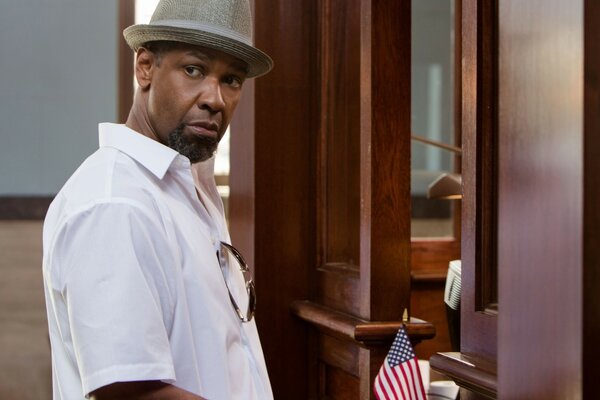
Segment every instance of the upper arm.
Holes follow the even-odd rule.
[[[59,268],[60,284],[67,309],[70,334],[84,393],[89,393],[99,388],[116,382],[154,380],[174,381],[175,375],[169,340],[169,328],[173,305],[164,269],[172,262],[165,234],[151,217],[139,209],[127,204],[99,204],[67,222],[57,239],[52,263],[54,268]]]
[[[136,382],[118,382],[100,388],[90,393],[90,400],[108,400],[129,399],[134,400],[147,398],[162,389],[166,384],[160,381],[140,381]]]
[[[109,385],[96,390],[89,395],[91,400],[159,400],[198,400],[202,398],[184,390],[168,384],[158,381],[143,381],[139,382],[120,382]]]

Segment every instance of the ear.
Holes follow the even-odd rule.
[[[145,90],[149,88],[154,70],[155,66],[155,57],[153,53],[146,48],[140,47],[137,51],[136,55],[135,68],[135,73],[137,82],[141,89]]]

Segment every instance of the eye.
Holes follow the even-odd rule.
[[[225,83],[230,86],[237,88],[241,87],[243,82],[243,79],[237,76],[233,75],[228,75],[230,76],[225,77],[224,82]]]
[[[185,68],[184,66],[185,73],[189,76],[193,78],[196,78],[202,76],[203,74],[202,70],[199,67],[195,66],[186,66]]]

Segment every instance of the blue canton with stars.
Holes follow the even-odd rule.
[[[412,346],[406,334],[404,329],[402,327],[399,331],[393,343],[387,358],[389,366],[393,368],[400,364],[415,358],[415,354],[413,350]]]

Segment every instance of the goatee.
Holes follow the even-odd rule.
[[[168,145],[179,153],[188,158],[192,164],[195,163],[205,161],[212,157],[216,151],[219,143],[218,139],[200,136],[191,136],[186,138],[183,133],[185,126],[186,125],[182,124],[169,134],[168,141]]]

